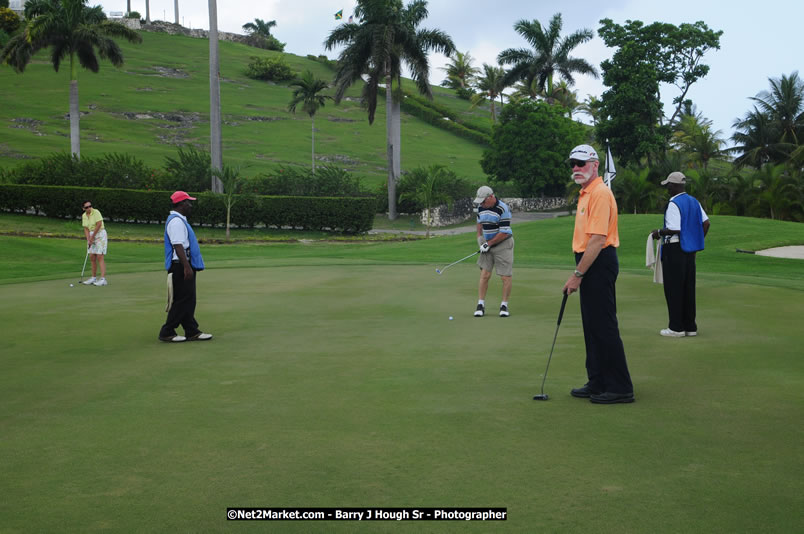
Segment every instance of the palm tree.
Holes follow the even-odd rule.
[[[174,12],[175,24],[179,26],[179,7],[178,0],[174,0]]]
[[[422,167],[413,170],[408,177],[412,182],[417,183],[416,189],[402,195],[402,200],[407,198],[424,206],[426,223],[426,233],[425,237],[429,239],[432,222],[431,210],[435,206],[445,202],[449,203],[452,199],[449,195],[443,188],[449,177],[449,171],[442,165],[435,164],[428,168]]]
[[[754,173],[753,178],[759,189],[756,199],[756,206],[760,211],[760,216],[768,216],[772,219],[785,219],[793,206],[794,190],[794,185],[791,180],[784,165],[766,165]]]
[[[699,163],[705,171],[710,161],[720,159],[727,153],[723,148],[725,142],[721,136],[721,130],[712,131],[711,122],[698,114],[683,114],[677,123],[676,130],[673,135],[673,143],[680,151],[688,156],[690,163]]]
[[[243,25],[242,29],[250,35],[259,35],[266,38],[271,36],[270,30],[277,25],[275,19],[267,22],[257,18],[256,17],[253,23],[250,22]]]
[[[429,65],[427,53],[433,51],[451,55],[456,49],[450,37],[440,30],[417,29],[428,14],[426,0],[414,0],[406,6],[399,0],[359,0],[353,14],[360,23],[344,23],[331,32],[324,44],[328,51],[338,45],[346,45],[339,57],[338,68],[335,77],[335,102],[339,103],[351,85],[366,76],[362,96],[368,110],[368,123],[373,124],[377,103],[377,97],[380,81],[385,80],[386,96],[386,128],[388,171],[389,219],[396,220],[396,180],[394,149],[399,143],[393,143],[400,120],[394,120],[394,99],[399,100],[392,89],[392,80],[401,81],[401,64],[406,64],[420,93],[432,99],[429,81]]]
[[[223,184],[218,175],[222,169],[222,145],[220,83],[219,48],[217,21],[217,5],[216,0],[208,0],[209,18],[209,50],[210,114],[210,148],[212,173],[211,190],[215,193],[223,193]]]
[[[70,66],[70,95],[69,99],[71,152],[80,159],[79,99],[78,90],[78,65],[97,74],[100,67],[98,58],[107,59],[117,68],[124,64],[123,52],[113,38],[118,37],[134,43],[142,42],[138,33],[121,24],[107,20],[101,6],[88,7],[85,0],[32,0],[25,5],[26,26],[23,31],[12,37],[0,53],[0,61],[10,65],[21,74],[37,52],[50,47],[50,59],[54,70],[58,71],[62,61],[69,58]]]
[[[592,119],[593,125],[597,125],[600,120],[602,102],[599,98],[590,95],[581,103],[577,106],[576,110],[587,115]]]
[[[598,78],[597,70],[584,59],[574,58],[569,55],[577,46],[592,39],[594,33],[587,29],[580,30],[566,37],[561,38],[562,20],[560,12],[552,17],[549,28],[543,28],[538,20],[529,21],[520,19],[513,28],[529,42],[533,49],[507,49],[498,54],[498,62],[502,65],[513,65],[508,75],[515,80],[522,80],[529,86],[534,79],[540,91],[552,94],[554,73],[558,72],[568,85],[572,86],[575,82],[573,74],[588,74]]]
[[[327,82],[320,79],[316,79],[311,71],[307,70],[301,77],[289,85],[297,87],[293,93],[293,97],[288,107],[289,111],[295,113],[297,106],[302,104],[302,110],[310,116],[311,120],[312,142],[312,173],[315,174],[315,136],[314,117],[319,108],[324,107],[327,99],[333,100],[331,96],[318,94],[322,91],[328,88]]]
[[[506,71],[501,67],[496,67],[483,63],[483,70],[484,74],[476,78],[476,88],[479,92],[471,97],[471,102],[473,108],[488,100],[490,103],[492,123],[496,122],[495,100],[498,96],[501,97],[504,89],[506,88]]]
[[[622,169],[618,172],[618,179],[613,181],[613,191],[617,199],[617,205],[624,211],[631,211],[635,214],[640,213],[646,213],[655,208],[660,191],[648,178],[650,172],[650,168],[645,168],[638,173],[628,168]]]
[[[440,69],[446,72],[447,78],[442,82],[442,86],[454,89],[466,89],[471,87],[473,80],[481,70],[472,66],[473,59],[469,52],[463,53],[456,51],[455,57],[450,60],[446,67]]]
[[[779,79],[769,79],[771,90],[762,92],[751,98],[757,105],[760,111],[767,114],[775,122],[780,134],[779,143],[794,147],[799,144],[804,136],[804,82],[799,78],[798,72],[794,72],[789,76],[782,75]]]
[[[146,0],[146,23],[150,23],[151,22],[150,15],[149,0]]]

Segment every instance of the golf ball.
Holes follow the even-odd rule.
[[[450,316],[449,319],[451,322],[453,320],[453,316]]]
[[[70,287],[74,287],[74,283],[73,285],[71,282]]]

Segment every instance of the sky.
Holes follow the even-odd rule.
[[[520,19],[535,20],[546,26],[554,14],[562,13],[564,36],[583,28],[594,30],[594,39],[576,48],[572,55],[586,60],[597,67],[614,54],[597,35],[600,19],[609,18],[619,25],[631,20],[679,24],[703,21],[713,30],[722,30],[720,50],[710,50],[702,62],[710,66],[709,75],[694,84],[687,95],[725,139],[733,134],[732,123],[752,109],[751,97],[769,88],[769,79],[803,70],[800,47],[804,14],[804,2],[797,0],[768,0],[764,2],[741,0],[674,0],[670,2],[656,2],[649,0],[565,0],[559,4],[530,0],[500,0],[493,2],[474,0],[428,0],[429,17],[419,27],[443,30],[451,37],[458,50],[470,53],[479,68],[485,62],[496,66],[496,57],[503,49],[527,47],[527,42],[513,30],[514,23]],[[336,59],[339,50],[325,51],[323,42],[331,31],[351,15],[356,4],[353,0],[218,0],[218,30],[242,34],[242,25],[257,18],[278,23],[271,33],[287,45],[284,51],[300,55],[323,54]],[[209,29],[208,2],[200,0],[179,0],[180,23],[186,27]],[[577,75],[575,87],[580,102],[590,95],[600,97],[606,89],[601,80]],[[151,19],[174,21],[174,0],[150,0]],[[440,84],[448,58],[440,54],[431,54],[431,83]],[[672,98],[681,91],[668,85],[661,88],[666,117],[672,114]],[[126,0],[104,0],[100,2],[106,12],[126,10]],[[145,0],[131,0],[132,10],[145,15]],[[335,20],[334,13],[343,9],[343,21]],[[579,113],[578,120],[589,120]]]

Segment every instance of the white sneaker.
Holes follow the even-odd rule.
[[[475,312],[474,313],[474,317],[483,317],[484,315],[485,309],[483,304],[478,304]]]
[[[93,285],[98,286],[104,286],[108,285],[108,284],[105,278],[100,278],[99,280],[95,281]]]
[[[189,341],[196,341],[194,340],[204,341],[212,339],[213,335],[208,333],[199,333],[195,335],[188,338],[186,339]]]
[[[668,328],[667,328],[660,330],[660,335],[667,337],[685,337],[685,334],[686,335],[684,331],[674,331]]]
[[[83,284],[88,285],[93,285],[97,280],[97,278],[93,276],[84,281]]]
[[[509,313],[508,309],[506,305],[502,305],[501,304],[499,313],[500,317],[509,317]]]
[[[697,336],[697,331],[686,331],[685,334],[688,337],[693,337]]]
[[[186,336],[175,335],[173,336],[163,337],[159,337],[159,340],[165,342],[182,342],[186,341]]]

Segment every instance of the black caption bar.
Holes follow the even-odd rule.
[[[502,521],[507,520],[507,508],[227,508],[227,519],[235,521],[240,520],[314,520],[379,521],[426,520],[459,521]]]

